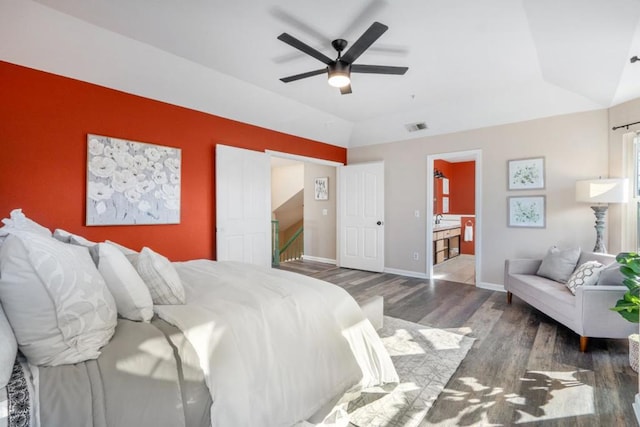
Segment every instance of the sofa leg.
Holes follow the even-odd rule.
[[[511,292],[507,291],[507,304],[511,304],[512,302],[512,298],[513,294]]]
[[[584,336],[580,336],[580,352],[586,352],[588,340],[588,337]]]

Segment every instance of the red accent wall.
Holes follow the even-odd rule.
[[[461,225],[460,248],[460,253],[464,254],[475,255],[475,230],[476,232],[475,223],[475,217],[461,216]],[[466,229],[468,226],[472,227],[471,237],[471,241],[465,241]]]
[[[198,258],[215,258],[215,186],[214,156],[216,143],[261,151],[266,149],[346,163],[346,149],[262,128],[56,75],[27,68],[0,61],[0,218],[6,217],[13,208],[22,208],[26,215],[50,229],[62,228],[95,241],[110,239],[135,249],[148,246],[173,260],[184,260]],[[89,133],[180,148],[182,153],[181,224],[175,225],[113,226],[85,227],[86,169],[86,140]]]
[[[450,192],[450,212],[457,214],[475,214],[475,161],[464,162],[450,163],[451,167]]]
[[[435,196],[434,205],[434,214],[442,213],[443,207],[442,201],[443,193],[443,181],[440,179],[434,178],[434,198]],[[451,178],[452,174],[452,168],[453,164],[449,162],[435,158],[434,163],[434,174],[436,170],[442,172],[447,178]],[[449,197],[449,213],[455,213],[451,210],[452,208],[452,201],[451,197],[452,193],[452,189],[450,186]]]

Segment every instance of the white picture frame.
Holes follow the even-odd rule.
[[[508,212],[507,216],[508,220],[508,227],[523,228],[546,228],[546,197],[543,195],[537,195],[535,196],[512,196],[508,197]]]
[[[97,135],[87,134],[87,141],[86,226],[164,224],[180,224],[181,168],[181,149]]]
[[[544,157],[537,157],[535,158],[529,158],[509,160],[508,163],[508,190],[537,190],[545,188],[545,178]]]
[[[315,200],[325,201],[329,199],[328,177],[319,177],[315,178],[314,191],[315,196]]]

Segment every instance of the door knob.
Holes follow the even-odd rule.
[[[380,225],[378,226],[383,225],[383,222],[381,221],[377,221],[377,225]]]

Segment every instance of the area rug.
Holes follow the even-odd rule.
[[[392,359],[400,378],[400,383],[350,392],[346,394],[336,406],[331,414],[320,426],[397,427],[411,427],[419,425],[462,361],[473,344],[474,339],[466,336],[464,330],[443,330],[385,316],[384,325],[379,334]]]

